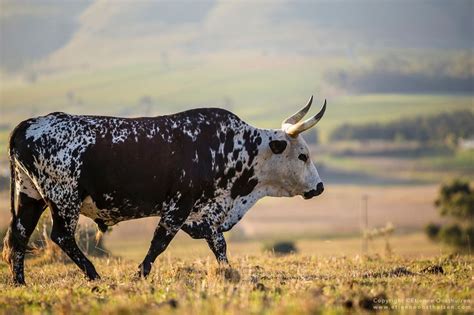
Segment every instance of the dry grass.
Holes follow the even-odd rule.
[[[360,312],[378,307],[420,307],[453,308],[466,311],[473,310],[473,256],[446,256],[420,260],[400,257],[382,258],[378,255],[363,257],[359,256],[323,257],[304,255],[292,255],[281,257],[266,254],[255,256],[233,256],[233,270],[219,270],[212,259],[179,258],[161,257],[155,265],[155,269],[147,280],[134,280],[132,275],[136,267],[136,263],[121,259],[93,260],[103,277],[101,281],[87,282],[74,265],[61,263],[45,264],[33,261],[27,262],[27,287],[14,287],[8,284],[7,268],[4,264],[0,265],[0,313],[9,314],[15,313],[100,314],[135,314],[139,313],[156,314],[180,313],[185,314],[313,314],[321,311],[325,313],[341,313],[349,310]]]

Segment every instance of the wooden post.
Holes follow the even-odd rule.
[[[366,194],[362,195],[361,206],[361,225],[363,241],[362,246],[362,253],[367,255],[368,251],[368,237],[364,234],[369,231],[368,230],[368,196],[369,195]]]

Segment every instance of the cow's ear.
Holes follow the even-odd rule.
[[[286,148],[287,146],[287,142],[284,140],[272,140],[274,141],[270,141],[269,145],[273,153],[277,154],[281,154]]]

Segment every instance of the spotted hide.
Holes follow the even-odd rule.
[[[10,139],[11,188],[12,220],[4,241],[3,257],[9,263],[14,282],[24,284],[23,263],[28,240],[45,208],[50,207],[53,222],[51,239],[82,269],[89,279],[100,278],[94,267],[77,246],[74,235],[80,214],[93,219],[102,231],[121,221],[153,216],[161,217],[148,252],[137,271],[140,276],[148,275],[157,256],[164,251],[180,228],[194,238],[205,239],[219,262],[227,263],[225,239],[222,234],[234,226],[257,200],[265,196],[287,196],[302,195],[307,199],[322,193],[322,183],[309,156],[308,148],[301,136],[287,133],[284,129],[260,129],[250,126],[228,111],[220,109],[202,108],[166,116],[137,118],[122,118],[95,116],[77,116],[58,112],[24,121],[15,128]]]

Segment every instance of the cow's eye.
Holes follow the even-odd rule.
[[[308,160],[308,156],[305,154],[300,154],[298,157],[298,159],[303,160],[301,161],[306,162]]]

